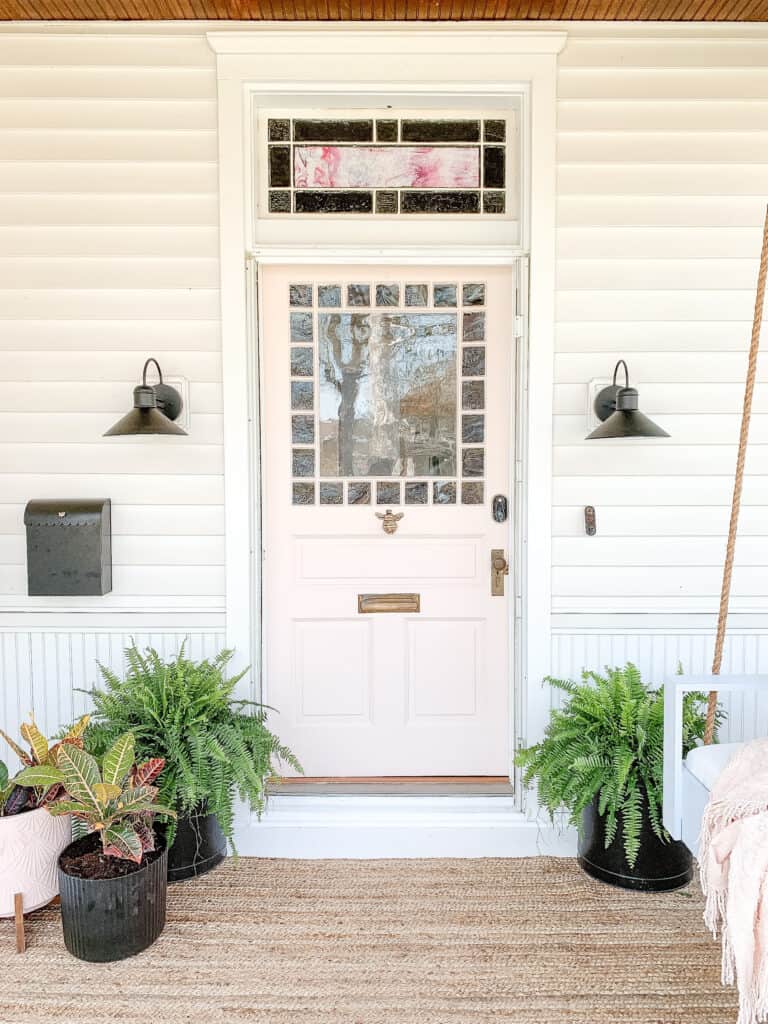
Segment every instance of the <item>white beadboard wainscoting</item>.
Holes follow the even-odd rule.
[[[578,678],[583,668],[600,671],[606,666],[620,666],[629,661],[637,665],[646,681],[658,684],[682,668],[684,674],[710,673],[716,629],[713,621],[707,625],[654,626],[562,625],[554,627],[552,645],[552,675],[557,678]],[[735,626],[728,630],[722,667],[722,673],[768,673],[768,630],[757,626]],[[719,734],[722,741],[747,739],[768,735],[768,696],[753,693],[723,695],[722,702],[728,717]],[[553,705],[557,699],[557,691],[551,691],[550,698]]]
[[[89,697],[79,689],[90,689],[100,682],[99,662],[121,674],[125,668],[124,649],[134,641],[141,648],[152,646],[164,657],[171,657],[185,643],[186,653],[193,659],[211,658],[225,646],[224,628],[179,627],[151,628],[145,622],[133,629],[129,624],[93,626],[86,620],[82,625],[62,627],[60,616],[52,616],[52,623],[11,627],[0,623],[0,724],[12,735],[16,735],[20,724],[33,710],[38,725],[47,736],[90,709]],[[9,750],[0,750],[0,758],[6,761]]]

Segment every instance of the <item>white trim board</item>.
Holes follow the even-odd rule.
[[[254,96],[270,103],[279,95],[305,96],[313,90],[351,96],[463,97],[465,101],[526,95],[527,152],[523,161],[527,204],[523,245],[473,247],[472,261],[513,263],[530,249],[532,256],[524,313],[529,342],[525,371],[527,418],[518,431],[525,449],[515,454],[519,474],[528,466],[526,486],[518,508],[519,526],[527,533],[519,567],[521,634],[518,638],[521,716],[518,722],[518,739],[540,736],[548,709],[539,682],[550,668],[551,528],[549,515],[540,512],[551,507],[551,451],[554,311],[556,56],[567,40],[563,31],[533,32],[500,27],[413,26],[393,25],[384,29],[323,27],[300,31],[283,26],[246,32],[208,33],[208,40],[217,54],[225,476],[227,645],[237,648],[237,668],[255,664],[260,641],[254,612],[260,590],[260,538],[257,531],[258,486],[254,426],[258,421],[258,400],[247,384],[255,363],[249,326],[258,321],[258,309],[248,309],[248,288],[255,257],[273,262],[318,260],[331,254],[297,244],[257,246],[250,242],[249,183],[251,106]],[[383,246],[372,243],[367,249],[367,261],[425,260],[424,246]],[[330,247],[335,260],[363,260],[360,244]],[[467,261],[470,246],[451,246],[450,262]],[[259,679],[253,675],[246,687],[252,695],[259,692]],[[446,66],[452,53],[463,57]],[[328,68],[333,67],[334,81],[327,81]],[[393,81],[393,67],[403,76]]]
[[[275,796],[270,798],[268,809],[260,822],[253,818],[239,821],[236,834],[239,852],[245,856],[299,858],[370,858],[575,856],[576,830],[552,824],[548,819],[532,820],[516,809],[513,797],[429,797]]]

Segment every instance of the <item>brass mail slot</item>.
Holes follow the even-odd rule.
[[[420,594],[416,593],[388,594],[358,594],[358,613],[408,613],[420,612]]]

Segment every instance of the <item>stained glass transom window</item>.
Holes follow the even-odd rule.
[[[370,215],[374,216],[455,215],[504,217],[511,214],[515,156],[512,146],[515,125],[510,115],[447,116],[439,114],[424,116],[266,116],[264,122],[266,154],[266,215]]]
[[[375,505],[483,504],[486,448],[485,379],[488,361],[485,340],[485,285],[410,281],[353,281],[345,283],[298,283],[289,285],[289,351],[286,357],[290,378],[292,503],[296,505]]]

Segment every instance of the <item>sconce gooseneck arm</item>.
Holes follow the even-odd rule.
[[[163,378],[162,371],[157,360],[151,357],[146,360],[143,368],[142,379],[142,386],[147,386],[147,372],[151,362],[155,365],[159,378],[159,383],[163,384]]]
[[[620,359],[616,364],[613,375],[612,385],[616,386],[617,375],[619,371],[619,367],[623,366],[625,377],[625,388],[630,388],[629,379],[628,368],[625,360]]]

